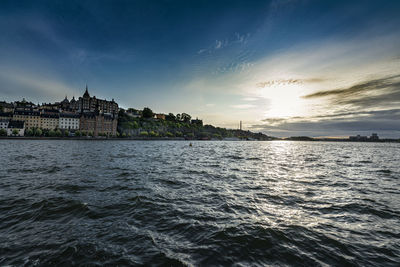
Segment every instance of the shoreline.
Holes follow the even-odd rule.
[[[208,140],[194,139],[186,139],[182,137],[172,137],[174,138],[166,137],[141,137],[119,138],[108,138],[76,137],[19,137],[5,136],[1,136],[0,140],[41,140],[45,141],[50,140],[60,140],[83,141],[223,141],[227,142],[228,141],[241,142],[245,141],[249,142],[260,141],[280,141],[303,142],[334,142],[357,143],[400,143],[400,140],[394,139],[383,139],[375,141],[361,141],[339,140],[320,140],[316,139],[312,140],[287,140],[283,139],[269,140],[223,140],[212,139]]]

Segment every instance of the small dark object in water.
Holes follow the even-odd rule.
[[[192,147],[192,143],[190,143],[189,146]]]

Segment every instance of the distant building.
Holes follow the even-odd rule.
[[[91,132],[95,135],[93,136],[97,136],[100,134],[105,134],[113,136],[116,135],[117,127],[117,120],[113,115],[107,114],[98,114],[95,112],[84,112],[80,118],[80,130],[87,133]]]
[[[44,114],[40,114],[40,126],[42,129],[53,130],[58,128],[59,124],[59,114],[55,113],[42,113]]]
[[[62,112],[59,117],[59,124],[58,128],[66,130],[78,130],[80,125],[80,118],[79,114]]]
[[[0,129],[7,129],[8,127],[9,121],[11,120],[5,119],[0,119]]]
[[[25,128],[30,128],[35,127],[40,128],[41,126],[40,113],[39,111],[35,111],[32,109],[22,109],[18,110],[15,110],[12,119],[15,120],[20,121],[24,121],[25,123]]]
[[[349,139],[351,141],[367,141],[368,139],[368,137],[366,136],[356,135],[358,136],[350,136]]]
[[[14,110],[14,105],[12,103],[8,103],[4,101],[0,101],[0,112],[8,113],[12,113]]]
[[[78,112],[95,112],[106,113],[116,115],[118,114],[118,105],[113,99],[110,101],[99,99],[98,100],[95,96],[91,97],[90,96],[88,91],[88,87],[86,85],[86,89],[84,95],[78,99],[77,104],[73,105],[76,107]]]
[[[8,123],[7,134],[9,136],[24,136],[25,127],[24,125],[24,121],[10,120],[9,125]],[[14,134],[14,131],[17,131],[17,134]]]
[[[377,133],[372,133],[372,134],[369,139],[372,141],[378,141],[379,139],[379,137]]]
[[[156,119],[165,120],[165,114],[160,114],[162,113],[158,114],[155,114],[154,116]]]
[[[14,102],[14,110],[23,111],[31,111],[38,107],[34,104],[34,103],[26,101],[24,97],[22,101],[18,101]]]
[[[13,112],[0,112],[0,119],[10,120],[13,116]]]
[[[191,124],[195,124],[198,125],[203,126],[203,121],[197,118],[192,120],[191,119]]]

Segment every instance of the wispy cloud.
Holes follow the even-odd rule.
[[[235,109],[248,109],[256,107],[255,105],[247,104],[239,104],[237,105],[231,105],[230,107],[234,108]]]

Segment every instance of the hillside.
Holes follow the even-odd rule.
[[[140,116],[135,116],[130,112],[121,109],[118,118],[118,132],[121,137],[131,137],[152,138],[163,137],[193,139],[201,140],[220,139],[226,139],[263,140],[270,140],[273,138],[261,133],[255,133],[248,131],[234,130],[217,127],[210,125],[203,125],[202,120],[191,120],[191,116],[185,113],[175,115],[170,113],[162,119],[157,119],[150,109],[145,108]]]

